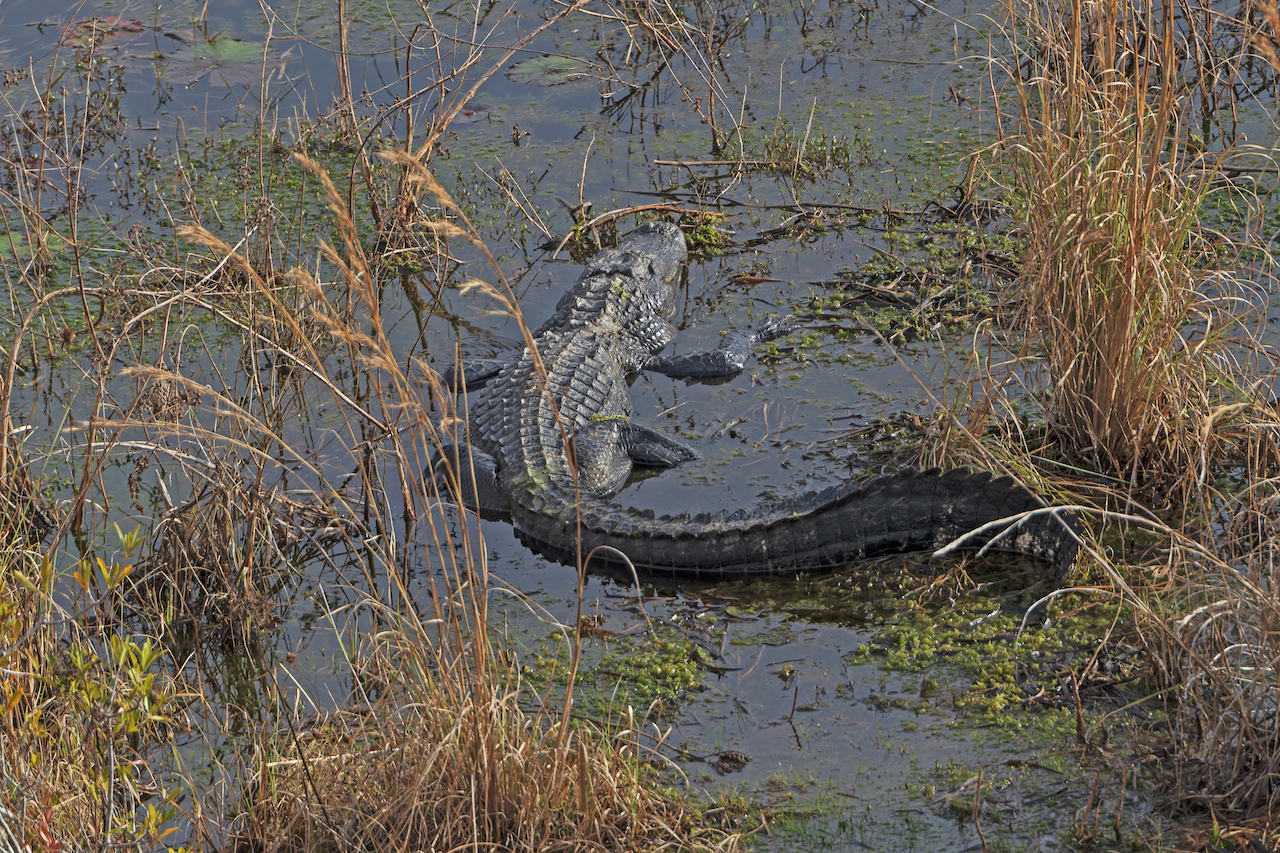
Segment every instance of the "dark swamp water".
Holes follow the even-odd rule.
[[[723,213],[731,242],[692,259],[679,295],[677,352],[713,347],[723,329],[750,325],[769,312],[799,313],[801,327],[783,346],[722,385],[640,376],[632,390],[637,417],[688,438],[737,421],[700,461],[628,487],[623,502],[664,511],[734,508],[874,469],[931,424],[937,405],[965,397],[975,361],[999,365],[1007,353],[984,334],[1011,314],[999,265],[1001,217],[960,223],[947,214],[993,111],[990,56],[1005,45],[985,3],[821,0],[810,4],[727,2],[683,10],[691,25],[666,45],[636,38],[609,7],[586,7],[540,35],[486,81],[435,148],[431,168],[476,226],[534,324],[547,315],[591,248],[553,250],[580,218],[640,205]],[[292,496],[337,486],[375,448],[382,423],[350,428],[320,381],[294,377],[266,358],[251,322],[233,323],[212,292],[175,305],[143,295],[148,270],[181,268],[199,248],[174,236],[175,225],[197,222],[250,257],[336,277],[318,245],[342,240],[313,182],[306,185],[286,149],[305,150],[338,175],[355,168],[350,147],[332,142],[351,120],[372,148],[421,142],[440,106],[439,71],[461,66],[476,26],[489,46],[512,43],[555,9],[534,1],[508,6],[382,2],[347,6],[352,110],[336,108],[339,13],[329,5],[206,4],[197,24],[184,4],[0,2],[0,66],[6,68],[0,120],[7,292],[5,352],[28,315],[8,405],[36,473],[49,480],[56,503],[77,494],[90,464],[98,486],[63,543],[68,575],[79,558],[118,552],[112,525],[149,534],[168,504],[202,499],[202,484],[266,457],[262,487]],[[1078,620],[1045,651],[1011,640],[1026,599],[1016,594],[953,602],[930,588],[943,566],[900,560],[817,579],[648,588],[647,613],[706,662],[662,715],[692,789],[741,792],[777,816],[755,849],[1068,850],[1081,816],[1134,838],[1165,826],[1150,797],[1111,767],[1082,775],[1073,752],[1075,713],[1055,692],[1015,715],[981,683],[988,669],[1044,672],[1094,651],[1116,611],[1071,605]],[[304,715],[348,705],[355,687],[345,660],[351,637],[373,624],[360,604],[391,584],[366,572],[358,548],[295,548],[296,570],[276,581],[254,654],[186,637],[175,668],[205,694],[167,761],[234,803],[254,709],[267,704],[259,668],[273,672],[281,703]],[[381,311],[403,363],[435,366],[519,349],[519,326],[480,292],[440,286],[494,275],[476,250],[455,240],[455,263],[386,277]],[[495,592],[494,611],[531,671],[550,671],[565,649],[554,623],[571,624],[578,606],[574,571],[527,553],[504,524],[483,528],[491,572],[542,612]],[[84,427],[134,412],[138,365],[172,368],[206,393],[173,427],[122,429],[110,446],[90,444]],[[584,595],[601,629],[629,639],[588,639],[588,668],[629,643],[646,624],[628,584],[593,576]],[[369,367],[312,325],[332,382],[362,402],[370,390]],[[399,529],[409,607],[426,608],[432,567],[415,554],[422,532]],[[991,571],[1035,589],[1038,566],[1000,562]],[[366,198],[350,196],[356,228],[372,234],[374,215]],[[31,280],[69,295],[40,313]],[[237,427],[241,412],[272,424],[268,439]],[[501,56],[487,47],[453,97]],[[635,226],[631,216],[594,226],[608,239]],[[705,761],[730,750],[752,757],[741,769]],[[606,691],[620,665],[603,664],[589,678]],[[1248,128],[1260,145],[1276,133],[1258,116]],[[632,684],[637,702],[665,688]],[[1033,393],[1046,381],[1031,370],[1023,378]]]

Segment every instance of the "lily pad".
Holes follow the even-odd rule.
[[[173,79],[191,85],[208,75],[221,80],[228,86],[246,86],[258,83],[261,79],[264,66],[274,65],[279,62],[278,52],[273,48],[261,43],[247,42],[231,39],[220,39],[197,45],[185,47],[166,57],[167,72]]]
[[[85,47],[96,44],[101,45],[109,42],[122,43],[133,40],[145,30],[146,26],[141,21],[117,16],[96,16],[66,24],[62,28],[58,44],[76,47]]]
[[[592,66],[587,61],[562,55],[543,54],[523,60],[514,64],[507,69],[506,76],[515,82],[544,86],[559,85],[591,75]]]

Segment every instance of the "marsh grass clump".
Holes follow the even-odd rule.
[[[235,457],[208,453],[206,467],[186,471],[200,486],[181,507],[169,507],[153,528],[149,558],[130,582],[128,601],[134,610],[168,629],[190,628],[207,633],[215,641],[238,645],[279,621],[282,605],[275,598],[292,576],[292,566],[305,560],[301,551],[337,544],[359,531],[359,526],[315,497],[305,502],[248,482]]]
[[[735,835],[694,830],[700,820],[687,804],[660,791],[653,763],[665,734],[642,719],[626,715],[604,727],[528,710],[529,703],[511,669],[496,659],[482,661],[474,656],[482,642],[461,657],[437,654],[447,647],[417,641],[378,649],[366,661],[394,677],[369,715],[340,715],[264,765],[261,781],[246,798],[246,823],[280,850],[337,851],[350,849],[465,849],[473,845],[525,851],[571,849],[650,850],[666,846],[692,850],[735,849]],[[403,639],[412,634],[391,632]]]
[[[1198,228],[1208,185],[1185,152],[1189,105],[1179,100],[1177,35],[1170,4],[1141,8],[1113,1],[1077,7],[1075,17],[1040,3],[1022,9],[1017,26],[1031,44],[1017,87],[1021,128],[1004,143],[1013,188],[1026,205],[1022,281],[1028,298],[1028,327],[1041,344],[1052,389],[1050,428],[1069,455],[1134,485],[1195,476],[1220,448],[1214,428],[1224,425],[1227,352],[1236,323],[1227,276],[1213,276],[1216,247]]]
[[[1246,583],[1198,607],[1174,623],[1166,661],[1168,680],[1175,685],[1181,712],[1176,719],[1184,751],[1178,760],[1162,770],[1162,789],[1184,809],[1196,809],[1267,824],[1280,807],[1280,706],[1277,702],[1277,690],[1280,685],[1280,648],[1275,639],[1280,628],[1280,600],[1273,591]]]
[[[1256,305],[1271,298],[1249,289],[1251,259],[1270,256],[1246,220],[1264,206],[1246,190],[1216,181],[1230,149],[1210,155],[1190,127],[1202,115],[1200,132],[1209,137],[1211,106],[1214,86],[1230,86],[1233,74],[1269,74],[1236,68],[1225,52],[1247,50],[1248,35],[1231,45],[1188,24],[1198,12],[1176,3],[1137,6],[1108,0],[1091,4],[1029,3],[1011,7],[1018,64],[1011,74],[1017,126],[993,148],[1022,207],[1022,272],[1030,347],[1042,357],[1048,379],[1044,443],[1024,455],[1020,469],[1034,475],[1032,459],[1047,457],[1080,472],[1080,492],[1095,494],[1098,506],[1125,506],[1124,514],[1099,510],[1089,571],[1134,611],[1136,641],[1150,665],[1146,694],[1164,700],[1174,735],[1150,735],[1170,757],[1157,763],[1157,782],[1171,803],[1234,826],[1270,834],[1280,802],[1280,719],[1275,698],[1280,679],[1280,652],[1274,644],[1280,612],[1274,589],[1276,412],[1256,389],[1270,387],[1261,364],[1274,357],[1253,332]],[[1233,231],[1211,230],[1204,223],[1219,210],[1229,211]],[[1219,32],[1254,33],[1257,21],[1236,21]],[[1272,3],[1261,5],[1262,21],[1280,26]],[[1275,43],[1260,35],[1255,43],[1267,58]],[[1134,508],[1155,497],[1161,513]]]
[[[17,545],[23,543],[33,546],[40,542],[56,525],[54,514],[30,471],[28,458],[25,454],[8,418],[0,418],[0,540]]]
[[[1148,606],[1137,606],[1137,636],[1146,648],[1148,694],[1165,702],[1169,726],[1160,725],[1143,736],[1147,750],[1161,757],[1151,762],[1152,777],[1167,806],[1175,813],[1197,817],[1223,839],[1236,837],[1242,844],[1274,839],[1277,828],[1275,817],[1280,806],[1280,708],[1277,704],[1277,689],[1280,685],[1280,648],[1275,641],[1280,628],[1280,599],[1270,578],[1275,558],[1275,539],[1247,537],[1233,543],[1233,553],[1226,559],[1175,531],[1168,531],[1173,546],[1167,557],[1168,582],[1147,595]]]

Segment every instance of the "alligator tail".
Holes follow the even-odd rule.
[[[710,578],[729,578],[829,569],[877,556],[935,550],[963,534],[993,522],[1047,507],[1041,499],[1009,477],[994,478],[987,472],[931,470],[893,473],[864,482],[848,481],[817,493],[733,513],[660,516],[592,497],[564,503],[548,496],[512,510],[518,534],[527,547],[565,563],[576,564],[578,550],[573,523],[580,524],[581,554],[594,553],[592,567],[626,566],[616,553],[622,553],[640,572]],[[978,548],[991,543],[992,549],[1022,554],[1053,564],[1060,578],[1073,562],[1079,542],[1074,514],[1065,511],[1035,513],[972,538],[965,547]]]

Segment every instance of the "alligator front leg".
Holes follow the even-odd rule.
[[[734,330],[727,333],[716,350],[706,352],[666,357],[654,356],[645,362],[642,369],[681,378],[708,379],[735,375],[742,370],[748,357],[757,345],[786,335],[794,327],[791,318],[769,315],[757,330]]]
[[[619,418],[608,418],[591,422],[577,432],[573,440],[574,457],[578,471],[579,489],[601,496],[611,494],[624,485],[634,465],[665,468],[698,458],[699,454],[691,445],[664,435],[650,428]]]

